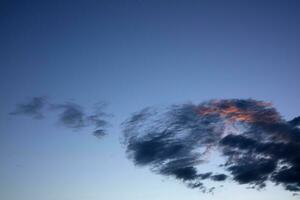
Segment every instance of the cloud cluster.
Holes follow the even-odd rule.
[[[232,180],[239,184],[245,184],[258,189],[265,187],[268,182],[272,182],[278,185],[282,185],[287,191],[300,192],[300,140],[299,117],[289,121],[284,120],[270,103],[248,99],[226,99],[224,100],[211,100],[198,105],[190,104],[174,105],[164,109],[147,108],[135,113],[123,123],[124,140],[128,157],[138,166],[149,166],[153,172],[167,176],[171,176],[183,181],[188,187],[200,189],[205,192],[211,192],[214,188],[205,187],[205,180],[221,182],[228,180]],[[220,170],[201,172],[201,164],[206,163],[214,152],[220,154],[224,162],[219,166]],[[225,173],[218,173],[221,169]]]
[[[91,127],[95,130],[91,133],[96,137],[101,138],[107,134],[106,128],[109,124],[107,120],[108,114],[104,112],[105,106],[107,106],[103,103],[99,103],[94,106],[93,112],[89,114],[85,112],[83,107],[75,103],[71,102],[67,102],[59,104],[55,103],[55,104],[51,103],[44,97],[34,97],[29,101],[25,103],[21,104],[17,104],[15,111],[11,112],[12,115],[24,115],[32,117],[35,119],[40,119],[44,118],[44,112],[55,112],[57,115],[59,123],[73,130],[77,130],[86,127]]]

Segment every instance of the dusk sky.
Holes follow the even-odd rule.
[[[248,200],[252,199],[275,200],[290,200],[299,199],[300,183],[299,171],[295,173],[291,182],[279,178],[279,162],[287,162],[286,166],[295,169],[300,169],[300,140],[299,119],[292,120],[300,115],[299,94],[300,77],[300,1],[294,0],[181,0],[97,0],[84,1],[58,0],[21,1],[1,0],[0,7],[0,105],[0,199],[7,200],[209,200]],[[265,158],[272,158],[273,170],[250,181],[240,180],[235,169],[240,166],[240,161],[234,161],[223,171],[227,178],[223,182],[204,181],[208,188],[216,187],[212,192],[202,192],[203,188],[191,187],[190,181],[198,181],[205,172],[213,172],[209,176],[212,180],[222,172],[217,169],[222,159],[232,156],[227,154],[231,147],[244,156],[256,154]],[[190,156],[193,149],[186,149],[190,140],[181,140],[178,134],[187,134],[183,127],[190,127],[190,115],[183,112],[190,109],[198,112],[192,128],[209,130],[203,124],[212,123],[213,134],[219,138],[210,143],[204,141],[201,134],[201,147],[219,149],[211,154],[204,164],[194,165],[203,161],[197,157],[187,166],[183,166],[184,162],[174,171],[188,168],[197,169],[195,178],[166,170],[165,164],[171,161],[179,161]],[[290,145],[295,157],[260,150],[256,147],[271,143]],[[176,147],[169,139],[181,145],[179,154],[173,155],[174,151],[167,155],[153,152],[156,147],[145,147],[145,140],[162,144],[158,149],[166,152]],[[236,142],[238,136],[251,140],[253,146],[242,147]],[[220,132],[230,121],[237,135]],[[171,128],[172,137],[164,135],[165,130],[159,132],[162,127],[168,127],[169,123],[181,127]],[[150,122],[142,117],[148,115],[147,107],[158,109]],[[136,121],[153,129],[145,130],[136,125]],[[266,143],[256,143],[258,133]],[[136,129],[143,134],[136,137]],[[153,130],[158,131],[156,136],[151,135]],[[284,141],[275,136],[280,133]],[[131,140],[126,133],[130,134],[135,140]]]

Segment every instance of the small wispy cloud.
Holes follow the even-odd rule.
[[[69,128],[75,129],[79,129],[87,126],[86,119],[86,115],[83,109],[80,105],[70,102],[66,102],[68,103],[59,104],[55,104],[51,106],[52,108],[52,110],[57,111],[59,112],[58,117],[60,123]]]
[[[107,114],[104,110],[105,110],[106,104],[102,103],[97,103],[94,107],[93,111],[90,113],[86,112],[84,108],[78,104],[73,102],[57,103],[53,103],[48,100],[44,97],[33,97],[30,101],[20,104],[16,105],[15,111],[14,111],[9,114],[16,115],[22,115],[29,116],[35,119],[41,119],[45,118],[45,113],[51,112],[56,113],[59,123],[70,129],[74,130],[78,130],[83,128],[90,127],[94,129],[92,133],[95,137],[101,138],[107,134],[107,129],[109,125],[108,119],[111,115]]]
[[[15,110],[9,114],[14,115],[24,115],[29,116],[35,119],[40,119],[44,118],[43,109],[46,107],[47,103],[47,98],[45,97],[35,97],[26,102],[21,104],[17,104]]]
[[[207,180],[220,182],[232,180],[239,184],[244,184],[257,189],[265,187],[268,181],[282,186],[289,191],[300,192],[300,140],[299,117],[289,121],[284,120],[271,103],[249,99],[222,99],[208,101],[197,105],[191,104],[174,105],[164,109],[147,108],[135,113],[123,123],[124,138],[128,157],[138,166],[148,166],[154,172],[166,176],[171,176],[181,181],[191,188],[197,188],[204,192],[212,192],[216,187],[209,188],[204,184]],[[225,161],[219,166],[220,170],[204,172],[198,170],[200,165],[212,159],[209,157],[216,150]],[[225,173],[217,173],[221,170]]]

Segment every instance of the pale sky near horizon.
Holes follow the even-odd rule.
[[[19,1],[1,0],[0,5],[0,86],[2,93],[0,100],[0,199],[9,200],[162,200],[170,199],[175,200],[239,200],[262,199],[267,200],[298,199],[299,197],[279,187],[269,186],[261,191],[248,189],[231,181],[215,191],[214,195],[206,194],[186,187],[178,181],[152,173],[147,167],[137,167],[126,157],[125,150],[120,141],[122,137],[120,125],[133,112],[147,106],[190,102],[197,103],[211,99],[242,98],[251,98],[271,102],[284,118],[288,120],[300,115],[299,97],[300,49],[300,2],[295,0],[219,1],[199,1],[193,0],[177,1],[159,0],[97,1]],[[112,123],[108,130],[108,135],[99,140],[84,130],[72,131],[58,124],[54,115],[50,114],[47,120],[36,120],[23,116],[12,116],[8,114],[14,109],[16,104],[36,96],[47,96],[53,102],[73,101],[89,109],[97,102],[104,101],[108,103],[107,112],[114,115],[108,120]]]

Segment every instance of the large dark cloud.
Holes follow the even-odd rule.
[[[44,114],[41,112],[53,112],[57,114],[58,119],[59,123],[63,125],[68,128],[75,130],[91,127],[93,129],[92,134],[97,137],[101,138],[107,134],[107,128],[109,124],[107,120],[109,115],[104,111],[106,104],[102,103],[97,103],[93,109],[92,113],[87,113],[83,107],[73,102],[67,102],[58,104],[56,103],[51,103],[43,97],[33,97],[29,102],[22,104],[17,104],[15,111],[10,114],[17,115],[26,115],[38,119],[44,118]]]
[[[300,124],[300,116],[298,117],[297,117],[290,121],[288,122],[293,126],[299,126]]]
[[[300,191],[300,140],[299,117],[289,121],[284,120],[270,103],[248,99],[229,99],[227,100],[211,100],[198,105],[190,104],[175,105],[164,109],[147,108],[135,113],[123,123],[124,140],[128,157],[138,166],[149,166],[153,172],[163,175],[170,176],[183,181],[188,187],[197,188],[207,192],[215,189],[204,186],[206,181],[219,182],[232,180],[239,184],[244,184],[257,189],[264,188],[269,181],[282,186],[287,190],[295,192]],[[201,171],[201,164],[208,161],[215,150],[225,160],[220,166],[221,173],[213,171]]]

